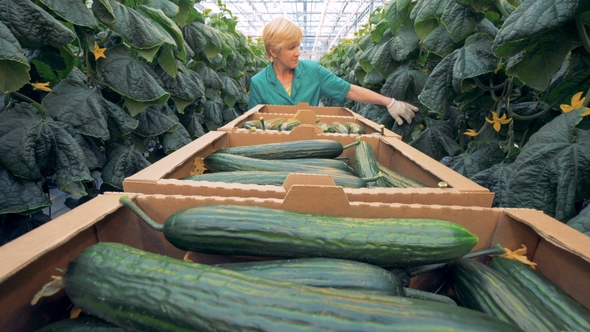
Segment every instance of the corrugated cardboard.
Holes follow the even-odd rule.
[[[271,113],[290,114],[294,114],[301,110],[309,110],[313,111],[317,115],[337,116],[354,117],[361,117],[358,114],[347,108],[342,107],[310,106],[310,104],[306,102],[301,102],[294,106],[290,105],[281,105],[261,104],[254,107],[247,112],[252,111],[262,113]]]
[[[254,108],[216,130],[229,131],[238,129],[250,132],[252,130],[243,128],[244,124],[249,121],[262,119],[267,120],[280,118],[287,119],[298,119],[300,123],[315,126],[318,120],[329,125],[334,122],[342,123],[351,122],[357,124],[365,130],[365,135],[371,135],[380,134],[391,137],[396,137],[401,140],[402,137],[388,129],[384,128],[375,122],[358,115],[354,117],[348,116],[320,115],[316,114],[314,110],[308,109],[298,109],[296,113],[292,114],[270,113],[260,113],[257,108]],[[257,129],[254,133],[261,131]],[[339,134],[343,136],[348,134]]]
[[[432,205],[349,202],[341,187],[331,186],[293,185],[284,200],[274,199],[128,194],[138,206],[157,222],[162,223],[173,213],[180,209],[199,205],[222,204],[254,205],[303,212],[367,218],[391,217],[408,218],[431,218],[448,220],[462,225],[479,237],[479,242],[473,250],[488,248],[496,243],[513,250],[525,245],[528,249],[528,258],[536,263],[539,271],[585,306],[590,309],[590,238],[537,210],[521,209],[504,209]],[[81,206],[1,247],[0,252],[3,262],[0,266],[0,331],[32,331],[48,323],[68,317],[71,304],[63,291],[43,299],[34,307],[29,304],[35,293],[55,275],[62,275],[69,262],[85,248],[98,242],[119,242],[152,252],[182,259],[186,253],[171,246],[161,234],[146,226],[127,208],[119,204],[120,193],[108,193],[99,196]],[[195,262],[210,264],[232,261],[244,261],[248,258],[193,253],[190,257]],[[413,285],[425,290],[442,278],[442,274],[430,274],[412,279]]]
[[[303,126],[295,127],[291,132],[265,131],[255,135],[242,130],[210,132],[143,170],[125,179],[123,183],[124,191],[157,194],[171,194],[273,198],[285,198],[286,187],[221,183],[217,182],[197,182],[179,179],[190,175],[194,168],[195,157],[205,157],[222,148],[278,142],[312,139],[330,139],[338,141],[345,145],[354,142],[358,136],[322,133],[317,126]],[[436,161],[425,154],[394,137],[364,135],[361,139],[370,143],[378,160],[392,170],[425,184],[428,188],[378,188],[344,189],[350,201],[396,203],[411,203],[491,207],[494,195],[487,188],[483,187]],[[353,158],[353,148],[345,150],[341,157]],[[448,188],[439,188],[439,182],[448,183]]]

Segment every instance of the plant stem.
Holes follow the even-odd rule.
[[[474,77],[475,82],[477,86],[481,89],[485,91],[495,91],[504,88],[505,84],[506,86],[506,81],[496,86],[487,86],[482,83],[479,79],[478,77]]]
[[[120,196],[119,202],[130,209],[143,221],[150,227],[157,231],[163,231],[164,225],[156,222],[152,219],[135,204],[127,195]]]
[[[589,53],[590,53],[590,40],[586,31],[582,17],[582,15],[581,14],[576,16],[575,21],[576,21],[576,25],[580,39],[583,45],[585,50]]]
[[[64,50],[73,57],[77,59],[84,59],[84,56],[77,55],[72,52],[72,50],[70,50],[68,46],[65,46],[61,48]]]
[[[504,18],[506,18],[510,15],[506,10],[503,5],[501,0],[494,0],[494,3],[497,8],[500,12]]]
[[[15,98],[20,100],[25,101],[32,104],[39,104],[39,103],[28,97],[18,92],[11,92],[10,95]]]

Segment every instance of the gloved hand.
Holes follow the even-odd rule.
[[[403,124],[402,118],[406,120],[410,125],[413,118],[418,110],[418,107],[412,105],[408,103],[396,100],[393,97],[391,104],[386,107],[389,113],[394,119],[399,126]]]

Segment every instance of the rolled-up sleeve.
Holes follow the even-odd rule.
[[[329,98],[338,103],[342,103],[350,89],[351,84],[347,82],[341,78],[335,75],[327,69],[323,67],[318,65],[318,74],[320,78],[320,83],[321,95],[325,97]]]

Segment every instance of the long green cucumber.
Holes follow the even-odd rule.
[[[434,301],[456,306],[457,304],[453,299],[448,296],[438,294],[420,290],[412,288],[404,287],[404,296],[411,298],[425,300]]]
[[[122,196],[120,202],[131,208],[139,217],[151,227],[162,232],[169,242],[180,249],[213,254],[261,256],[291,258],[319,257],[349,259],[374,264],[380,266],[410,266],[448,262],[464,255],[472,249],[479,239],[461,225],[448,221],[432,219],[372,218],[339,217],[322,214],[310,214],[256,206],[220,205],[199,206],[180,210],[171,215],[162,225],[153,221],[144,213],[126,196]]]
[[[518,326],[526,331],[564,331],[565,327],[555,314],[545,309],[538,299],[530,296],[514,283],[497,271],[478,261],[470,259],[461,259],[450,264],[451,286],[460,303],[465,307],[485,313]]]
[[[213,154],[225,153],[245,156],[260,159],[285,159],[308,158],[334,158],[340,156],[347,147],[356,145],[356,142],[351,145],[343,146],[339,141],[324,139],[312,139],[308,140],[301,140],[285,142],[271,143],[232,147],[221,149]]]
[[[282,186],[287,177],[292,172],[268,171],[231,171],[227,172],[206,173],[199,175],[188,176],[183,178],[183,180],[202,181],[220,182],[249,184],[268,185]],[[336,185],[345,188],[361,188],[366,187],[366,181],[370,182],[377,179],[361,179],[351,174],[330,174]]]
[[[345,162],[341,160],[336,159],[322,158],[297,158],[295,159],[278,159],[278,161],[287,162],[293,164],[309,165],[325,167],[329,167],[343,170],[353,174],[353,169]]]
[[[214,153],[204,158],[203,162],[205,167],[212,172],[243,171],[283,171],[304,173],[327,174],[351,174],[347,170],[331,167],[310,165],[306,164],[291,163],[286,161],[278,160],[259,159],[226,153]]]
[[[221,268],[188,262],[152,253],[115,243],[98,243],[86,249],[69,264],[63,279],[66,293],[75,305],[84,311],[123,327],[139,331],[244,331],[248,330],[271,331],[442,331],[520,331],[518,328],[487,315],[457,306],[392,296],[380,296],[340,290],[299,285],[252,276]]]
[[[45,326],[35,331],[36,332],[106,332],[125,332],[130,330],[123,328],[99,318],[90,316],[84,316],[73,319],[64,319]]]
[[[353,162],[355,174],[359,177],[364,178],[371,178],[379,175],[380,171],[376,163],[376,159],[372,147],[368,142],[364,141],[358,140],[359,144],[355,147],[354,154],[354,160]],[[367,187],[389,187],[383,178],[371,183]]]
[[[358,124],[354,122],[344,122],[343,125],[347,127],[349,131],[350,134],[366,134],[366,132],[364,128]]]
[[[422,188],[426,187],[426,185],[394,171],[377,161],[376,160],[376,164],[379,170],[385,175],[384,180],[389,187],[404,188]]]
[[[339,289],[372,292],[378,294],[404,296],[404,289],[400,281],[390,272],[374,265],[360,262],[340,259],[320,258],[301,258],[296,259],[217,264],[216,266],[246,274],[299,284],[318,287],[330,287]]]
[[[493,257],[490,262],[489,266],[498,271],[515,283],[522,289],[526,291],[532,296],[540,299],[541,304],[560,318],[568,328],[567,331],[590,331],[590,310],[587,309],[576,300],[540,273],[532,268],[522,263],[503,257]]]

